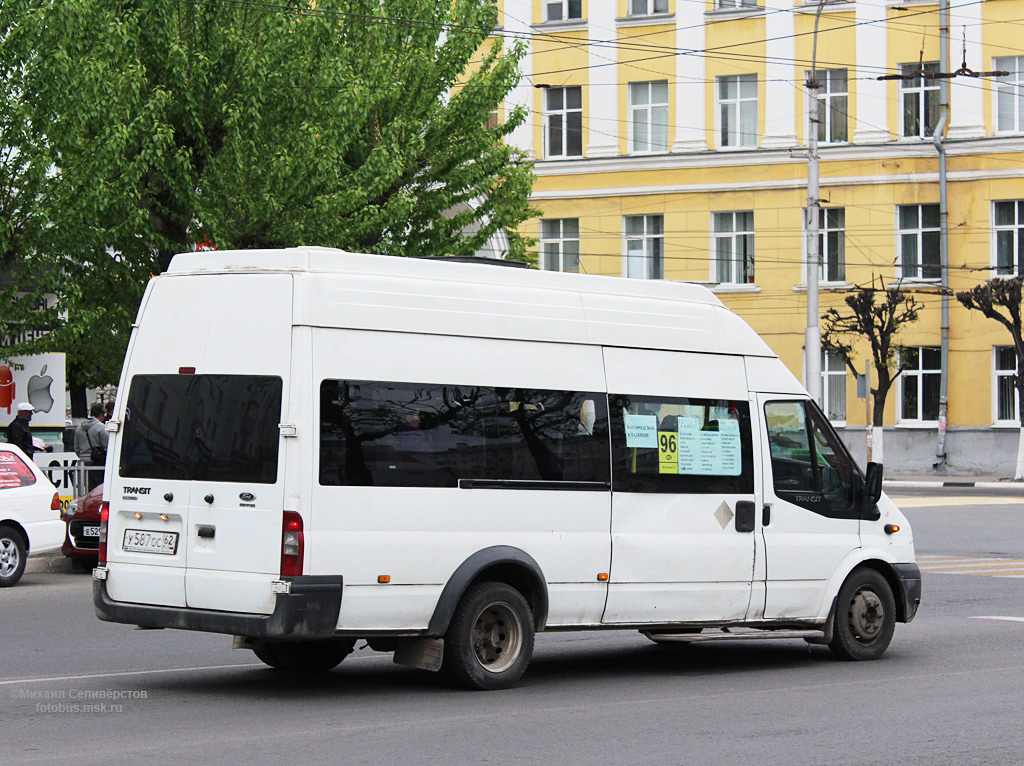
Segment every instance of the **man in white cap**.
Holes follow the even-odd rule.
[[[7,442],[16,445],[30,457],[34,452],[41,451],[33,445],[31,431],[29,424],[35,409],[28,401],[17,404],[17,415],[7,428],[6,437]]]

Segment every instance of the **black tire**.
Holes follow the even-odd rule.
[[[882,656],[890,644],[895,628],[895,600],[890,585],[880,573],[871,569],[858,569],[851,573],[840,590],[836,602],[832,640],[828,645],[833,654],[840,659],[860,661],[877,659]]]
[[[472,690],[494,690],[510,688],[519,681],[532,657],[535,635],[532,610],[520,592],[507,584],[495,582],[480,582],[467,589],[455,610],[445,637],[442,669],[453,682]]]
[[[91,573],[98,564],[96,560],[85,558],[75,557],[71,559],[72,568],[76,571],[80,572]]]
[[[22,578],[27,562],[27,544],[22,535],[13,528],[5,525],[0,527],[0,587],[10,587],[14,585]]]
[[[315,674],[327,672],[341,663],[351,653],[356,639],[330,639],[332,640],[271,642],[254,645],[253,650],[257,658],[272,668],[296,673]]]

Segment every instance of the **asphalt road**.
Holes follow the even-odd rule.
[[[825,649],[794,641],[662,647],[628,631],[539,635],[534,660],[519,688],[507,692],[473,693],[442,687],[433,675],[392,665],[390,657],[359,649],[336,670],[317,680],[296,679],[265,668],[247,651],[231,650],[229,637],[169,631],[143,631],[99,622],[92,614],[89,577],[71,573],[39,573],[0,593],[0,764],[69,763],[172,763],[501,764],[894,764],[924,766],[1020,763],[1024,758],[1024,733],[1020,713],[1024,699],[1024,503],[1002,498],[929,498],[904,499],[925,570],[924,605],[914,623],[898,626],[892,647],[882,660],[870,663],[838,663]]]

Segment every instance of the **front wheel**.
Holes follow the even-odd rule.
[[[873,660],[881,657],[891,642],[895,626],[895,601],[891,587],[881,574],[871,569],[856,569],[846,580],[839,592],[835,608],[833,640],[828,645],[834,655],[844,660]]]
[[[23,575],[27,562],[27,548],[25,540],[16,530],[8,526],[0,526],[0,587],[10,587],[16,584]]]
[[[276,669],[299,673],[324,673],[339,665],[351,652],[355,643],[355,639],[330,639],[332,640],[268,642],[254,645],[253,650],[256,657],[269,666]]]
[[[477,690],[493,690],[510,688],[521,678],[532,656],[535,636],[531,609],[520,592],[507,584],[495,582],[482,582],[469,587],[456,609],[445,637],[444,648],[443,669],[452,680],[467,688]]]

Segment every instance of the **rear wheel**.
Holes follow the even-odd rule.
[[[495,582],[482,582],[469,587],[456,609],[445,637],[443,670],[455,682],[467,688],[477,690],[493,690],[509,688],[521,678],[532,656],[534,644],[534,631],[532,611],[520,592],[507,584]]]
[[[895,626],[895,602],[891,587],[880,573],[871,569],[857,569],[849,576],[839,592],[835,608],[833,640],[828,645],[835,656],[848,660],[874,660],[883,655],[891,641]]]
[[[20,533],[8,526],[0,526],[0,587],[10,587],[16,584],[23,575],[27,561],[27,545]]]
[[[256,657],[269,666],[281,670],[300,673],[321,673],[329,671],[341,663],[351,653],[356,639],[330,639],[332,640],[271,642],[254,645],[253,650]]]

